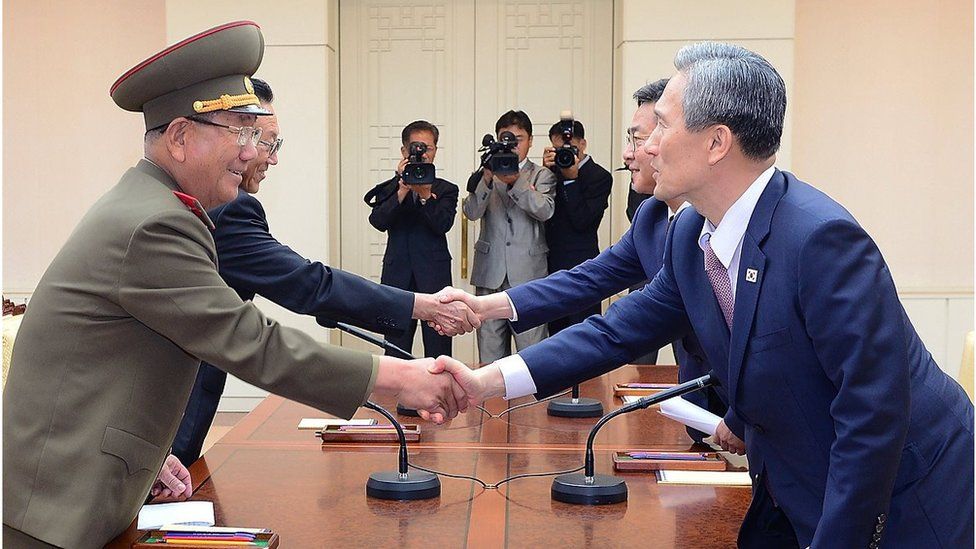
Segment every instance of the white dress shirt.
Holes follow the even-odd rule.
[[[736,275],[739,266],[742,241],[752,215],[760,197],[774,173],[775,167],[771,166],[756,179],[727,211],[717,228],[706,218],[698,241],[701,248],[710,239],[713,250],[720,261],[726,267],[731,284],[734,299],[736,288]],[[495,361],[505,381],[506,395],[506,400],[537,393],[537,389],[527,366],[518,353]],[[514,305],[509,298],[513,313],[513,320],[518,319]],[[679,213],[687,204],[679,208]],[[704,271],[704,261],[702,267]]]

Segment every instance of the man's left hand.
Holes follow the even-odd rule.
[[[192,495],[192,485],[189,471],[182,464],[175,455],[170,454],[166,459],[150,491],[153,503],[158,503],[172,501],[183,501]]]

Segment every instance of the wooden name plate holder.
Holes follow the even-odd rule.
[[[710,452],[643,450],[616,451],[613,456],[614,469],[624,471],[681,470],[711,470],[724,471],[727,467],[727,463],[718,453]]]
[[[366,426],[330,425],[321,431],[317,433],[323,442],[398,442],[396,429],[391,424]],[[416,424],[401,424],[407,442],[416,442],[420,440],[421,427]]]
[[[614,385],[614,396],[618,397],[629,396],[634,396],[641,397],[653,395],[664,390],[672,388],[676,384],[664,383],[618,383]]]

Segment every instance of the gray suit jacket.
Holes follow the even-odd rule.
[[[3,523],[47,542],[64,547],[100,547],[127,528],[141,507],[173,441],[201,359],[265,389],[343,417],[350,417],[371,391],[377,369],[371,355],[324,345],[299,331],[283,327],[240,299],[218,276],[214,241],[208,229],[173,193],[179,187],[163,170],[143,159],[88,211],[41,279],[31,299],[14,347],[11,369],[3,397]]]
[[[551,171],[528,160],[519,173],[517,181],[510,187],[493,177],[491,189],[483,180],[463,201],[463,212],[470,220],[481,219],[481,229],[475,248],[471,278],[471,285],[497,290],[507,276],[512,287],[533,279],[544,277],[548,274],[547,258],[548,248],[545,236],[545,221],[553,216],[556,179]]]

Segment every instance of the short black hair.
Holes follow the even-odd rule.
[[[532,123],[528,115],[524,112],[520,110],[510,110],[500,116],[495,125],[495,130],[496,136],[504,127],[515,126],[527,132],[530,137],[533,134]]]
[[[432,134],[434,138],[434,144],[437,144],[439,137],[439,131],[437,127],[431,123],[425,120],[416,120],[404,127],[401,134],[401,140],[403,145],[408,145],[411,135],[415,132],[426,131]]]
[[[250,80],[253,86],[254,92],[255,94],[261,102],[272,103],[274,96],[270,85],[265,81],[261,79],[252,77]]]
[[[578,120],[573,120],[573,129],[574,137],[582,139],[585,137],[585,132],[583,124]],[[561,123],[557,122],[550,128],[549,133],[549,137],[552,138],[554,136],[562,134]]]
[[[639,107],[646,103],[655,103],[660,99],[669,80],[668,78],[662,78],[652,83],[646,84],[633,93],[633,97],[637,102],[637,106]]]

